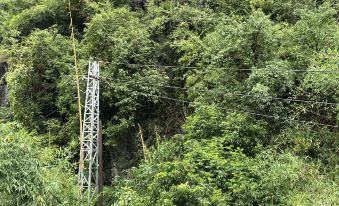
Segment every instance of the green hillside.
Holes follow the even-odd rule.
[[[79,161],[79,119],[75,59],[79,70],[81,105],[85,104],[87,66],[90,59],[100,62],[100,117],[103,126],[104,190],[104,206],[257,206],[261,205],[334,206],[339,202],[339,32],[339,0],[124,0],[8,0],[0,0],[0,101],[6,103],[5,87],[9,90],[8,103],[0,108],[0,206],[36,206],[79,205],[80,198],[77,180]],[[73,49],[72,26],[74,30],[76,57]],[[71,8],[72,25],[70,16],[69,3]]]

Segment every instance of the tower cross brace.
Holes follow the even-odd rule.
[[[82,198],[82,203],[88,202],[87,203],[89,206],[92,202],[95,195],[98,191],[98,183],[99,179],[98,174],[99,162],[98,155],[99,151],[98,138],[100,128],[99,109],[99,63],[95,61],[89,61],[87,81],[87,85],[85,103],[84,115],[82,133],[82,140],[83,140],[81,145],[83,153],[83,168],[79,168],[79,182],[80,190]]]

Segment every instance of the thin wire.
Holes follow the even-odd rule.
[[[47,118],[53,114],[59,111],[57,108],[56,110],[52,110],[51,112],[46,115],[42,115],[42,114],[38,116],[40,116],[46,118]],[[53,95],[59,92],[59,90],[56,90],[50,93],[49,94],[49,95]],[[72,82],[73,79],[69,79],[65,81],[66,84]],[[41,101],[33,102],[36,104],[40,104],[45,100],[39,100]],[[40,95],[42,91],[43,92],[47,90],[47,88],[44,88],[40,93]],[[38,97],[37,93],[35,96],[30,96],[33,97],[37,98]],[[74,75],[67,75],[67,77],[76,76]]]
[[[178,68],[195,69],[199,69],[203,67],[191,66],[183,66],[165,65],[149,64],[145,64],[127,63],[114,63],[117,65],[133,66],[146,67],[168,68]],[[288,70],[286,71],[301,72],[307,72],[326,73],[339,73],[339,71],[327,70],[305,70],[298,69],[294,70]],[[212,68],[215,69],[229,70],[240,71],[254,71],[254,69],[245,69],[229,68],[217,67]],[[270,69],[270,71],[285,71],[287,70],[277,69]],[[109,64],[114,62],[103,61],[99,61],[104,64]],[[268,69],[264,69],[262,70],[266,70]]]
[[[303,123],[308,123],[323,126],[328,126],[332,127],[337,128],[338,126],[331,125],[318,123],[305,121],[290,119],[292,118],[287,118],[276,116],[250,112],[244,111],[240,111],[242,112],[258,116],[273,118],[277,118],[279,119],[293,121],[297,121]],[[267,98],[279,100],[289,101],[293,101],[307,103],[327,104],[330,105],[338,105],[338,103],[317,102],[315,101],[308,101],[293,99],[276,98],[272,97],[265,97]],[[160,98],[169,100],[174,101],[191,104],[196,104],[195,102],[191,102],[186,100],[182,100],[174,98],[149,94],[147,94],[149,96],[154,96]],[[185,88],[174,86],[159,85],[146,83],[145,84],[156,86],[161,86],[171,88],[184,90],[188,90],[190,88],[185,87]],[[58,111],[59,110],[55,110],[48,114],[49,115],[43,116],[46,118],[50,116],[52,114]],[[241,94],[229,93],[230,94],[242,96],[254,96],[252,95],[245,95]],[[107,78],[100,77],[104,80],[111,85],[111,82],[107,81]],[[195,91],[208,92],[212,90],[210,90],[197,90]],[[59,91],[55,90],[57,91],[55,91],[50,94],[54,94]],[[66,81],[66,83],[71,81],[72,79]],[[41,101],[37,103],[41,103],[43,101]],[[232,112],[234,110],[228,110]],[[143,95],[147,95],[143,93],[142,93]]]
[[[41,93],[46,91],[48,89],[46,86],[39,94],[41,94]],[[49,94],[51,95],[55,94],[60,91],[56,90],[53,92]],[[73,79],[70,79],[68,80],[65,81],[66,84],[70,83]],[[44,100],[40,100],[40,101],[34,103],[38,104],[42,103]],[[32,97],[33,97],[37,98],[38,96],[38,94],[31,96]],[[75,76],[73,75],[69,75],[66,77]]]
[[[49,114],[45,115],[38,115],[43,117],[46,118],[47,118],[53,114],[59,111],[57,108],[56,110],[52,110]],[[64,84],[72,83],[74,79],[70,78],[72,79],[65,80]],[[56,90],[50,93],[49,94],[49,95],[53,95],[59,92],[59,90]],[[39,101],[34,101],[35,104],[40,104],[45,100],[41,100]],[[38,93],[40,94],[44,92],[49,88],[46,87],[40,91],[42,92]],[[74,77],[77,75],[67,75],[65,76],[66,78],[70,77]],[[34,95],[30,97],[32,98],[38,98],[38,94]]]
[[[336,128],[338,128],[338,126],[334,125],[325,124],[313,122],[300,120],[290,119],[292,118],[286,118],[278,116],[269,115],[258,113],[249,112],[245,111],[240,111],[240,112],[242,112],[253,115],[258,116],[271,118],[285,120],[290,121],[294,121],[302,123],[311,124],[321,126],[326,126]],[[169,97],[156,95],[150,94],[141,93],[142,95],[147,96],[152,96],[160,98],[169,100],[174,101],[191,104],[197,104],[194,102]],[[231,110],[223,108],[224,110],[232,112],[239,112],[239,111],[240,110]],[[112,85],[111,84],[111,83],[106,80],[108,84]]]
[[[335,106],[339,105],[339,103],[329,102],[322,102],[318,101],[304,100],[287,98],[283,98],[268,96],[264,97],[259,97],[265,99],[279,100],[287,102],[298,102],[312,104],[319,104]],[[210,92],[214,90],[198,89],[186,87],[170,86],[167,85],[153,84],[145,82],[144,84],[152,86],[156,86],[168,88],[184,90],[186,91],[190,89],[193,89],[194,91],[203,92]],[[244,97],[256,97],[255,95],[240,93],[224,93],[224,95],[232,95]],[[108,79],[112,80],[109,78],[106,78],[106,82],[107,80]],[[129,82],[127,81],[120,81],[123,82]],[[100,77],[103,79],[104,79],[104,77]]]
[[[267,99],[280,100],[288,102],[298,102],[316,104],[332,105],[336,106],[339,105],[339,103],[327,102],[323,102],[307,100],[294,99],[288,98],[283,98],[268,96],[264,97],[260,97],[260,98]],[[188,90],[191,89],[195,91],[204,92],[210,92],[214,90],[207,90],[184,87],[180,87],[163,85],[162,87],[178,89],[184,90]],[[255,97],[257,96],[249,94],[241,93],[224,93],[226,94],[239,96],[244,97]],[[161,86],[160,84],[159,86]]]
[[[221,109],[223,109],[230,112],[241,112],[246,113],[252,115],[258,116],[271,118],[285,120],[290,121],[294,121],[307,124],[311,124],[320,126],[324,126],[329,127],[338,128],[338,126],[334,125],[325,124],[313,122],[308,121],[296,120],[291,118],[287,118],[276,115],[277,116],[272,115],[268,115],[264,114],[251,112],[245,111],[236,110],[232,110],[224,108]],[[160,98],[169,100],[174,101],[191,104],[195,105],[197,103],[189,101],[185,100],[182,100],[174,98],[163,96],[148,94],[142,94],[145,95],[152,96]]]
[[[338,126],[334,125],[325,124],[307,121],[297,120],[289,118],[285,118],[285,117],[263,114],[259,113],[255,113],[246,111],[233,110],[222,108],[225,110],[231,112],[243,112],[252,115],[258,116],[271,118],[285,120],[290,121],[294,121],[307,124],[311,124],[320,126],[324,126],[329,127],[338,128]],[[147,94],[141,93],[143,95],[148,96],[152,96],[156,97],[173,101],[191,104],[197,104],[194,102],[164,96],[155,95],[151,94]],[[293,101],[297,101],[307,103],[319,103],[324,104],[339,105],[335,103],[319,102],[312,101],[296,100],[296,99]],[[171,88],[180,89],[184,89],[186,90],[190,88],[183,88],[174,86],[156,85],[159,86],[163,86]],[[292,101],[293,99],[273,98],[272,96],[272,99],[274,99]],[[104,80],[111,85],[111,82],[108,81],[107,78],[100,77]],[[206,92],[207,91],[212,91],[210,90],[195,90],[198,91],[202,91]],[[147,83],[145,84],[153,85],[155,84],[152,84]],[[239,94],[240,96],[244,96],[243,94]],[[246,96],[250,96],[252,95],[248,95]],[[236,95],[238,94],[233,94]]]
[[[43,117],[46,118],[47,118],[53,114],[59,111],[57,108],[56,110],[54,110],[47,115]]]
[[[327,104],[330,105],[339,105],[339,103],[335,103],[321,102],[307,100],[289,99],[280,98],[274,97],[262,97],[260,98],[271,99],[279,100],[292,101],[308,103]],[[172,86],[157,84],[145,83],[144,81],[143,85],[144,84],[152,86],[156,86],[168,88],[178,89],[183,90],[187,90],[192,89],[195,91],[206,92],[210,92],[214,90],[207,90],[199,89],[184,87]],[[227,94],[241,96],[250,96],[255,97],[255,95],[246,94],[240,93],[225,93]],[[105,81],[111,85],[108,81],[107,79],[108,79],[112,80],[110,78],[106,78]],[[119,81],[123,83],[129,82],[127,81]],[[104,79],[102,76],[101,79]]]
[[[79,157],[80,155],[79,162],[79,172],[82,172],[84,167],[84,153],[82,145],[83,143],[83,137],[82,130],[83,128],[82,115],[81,98],[80,87],[79,72],[77,62],[77,57],[76,42],[74,33],[74,29],[73,22],[71,4],[71,0],[68,1],[69,11],[70,21],[71,35],[73,50],[74,64],[76,77],[77,93],[79,121],[79,130],[80,134],[79,141],[81,146],[80,148],[80,152]]]
[[[45,118],[46,118],[55,113],[56,112],[58,112],[58,109],[51,111],[49,114],[45,115],[39,115],[42,116]],[[30,96],[31,100],[33,98],[38,98],[38,94],[34,94],[36,95],[32,95]],[[42,100],[38,101],[32,101],[36,104],[39,104],[43,102],[45,100]],[[48,89],[46,86],[45,88],[41,90],[39,94],[43,93],[44,92]],[[58,92],[60,91],[56,90],[54,92],[50,93],[49,94],[49,95],[53,95],[57,93]],[[68,83],[73,79],[68,79],[70,80],[66,80],[66,83]],[[76,76],[74,75],[67,75],[67,77],[72,76]]]

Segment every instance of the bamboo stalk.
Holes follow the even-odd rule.
[[[142,129],[139,123],[138,122],[139,131],[139,135],[138,135],[140,139],[142,147],[143,152],[144,160],[147,161],[147,150],[146,145],[145,145],[143,136]]]
[[[78,104],[78,109],[79,117],[80,129],[79,127],[80,133],[80,139],[79,137],[80,143],[80,151],[79,170],[82,171],[83,171],[84,166],[83,157],[84,156],[83,151],[82,145],[83,145],[82,125],[82,114],[81,109],[82,111],[81,104],[80,85],[79,78],[79,74],[77,62],[76,39],[75,41],[73,22],[71,8],[71,1],[69,0],[69,11],[70,19],[71,37],[73,45],[73,50],[74,64],[76,75],[77,94]]]
[[[156,125],[155,127],[155,133],[157,146],[158,153],[160,150],[160,135],[158,133],[158,129]]]

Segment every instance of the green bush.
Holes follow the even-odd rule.
[[[38,205],[44,206],[47,205],[73,205],[78,204],[77,195],[78,189],[76,185],[76,179],[72,172],[72,165],[65,159],[58,159],[68,157],[56,149],[51,149],[44,147],[39,143],[39,139],[28,133],[15,123],[10,123],[0,125],[0,154],[1,158],[0,163],[0,205]]]

